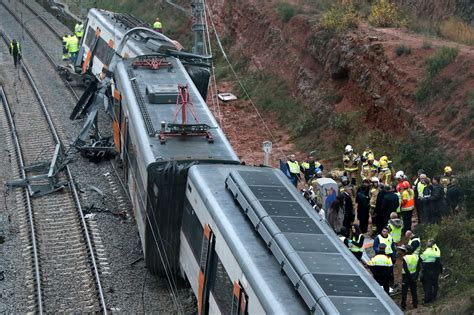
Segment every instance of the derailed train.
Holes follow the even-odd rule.
[[[123,162],[126,180],[131,196],[147,267],[153,274],[170,277],[181,275],[188,280],[197,298],[199,313],[259,314],[264,313],[299,314],[307,313],[318,314],[400,314],[400,310],[338,239],[325,222],[321,222],[311,207],[280,171],[274,169],[243,166],[205,103],[209,74],[208,58],[181,52],[178,44],[163,35],[142,27],[143,23],[129,15],[91,9],[89,12],[79,65],[84,75],[94,75],[99,82],[108,76],[113,81],[107,94],[113,104],[113,119],[115,147]],[[195,121],[186,125],[177,121],[187,108],[179,106],[187,101]]]

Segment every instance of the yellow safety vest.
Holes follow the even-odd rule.
[[[416,238],[413,238],[408,241],[408,245],[411,246],[413,245],[411,245],[414,241],[418,241],[420,245],[417,247],[413,253],[414,254],[419,255],[421,246],[421,241],[419,237],[414,237]]]
[[[403,227],[398,227],[398,228],[393,225],[394,224],[389,223],[390,231],[391,229],[390,235],[391,235],[394,242],[397,243],[401,240],[402,228]]]
[[[155,23],[154,21],[153,28],[156,29],[162,29],[162,23],[158,21],[156,21]]]
[[[426,186],[424,183],[419,182],[417,185],[418,199],[421,199],[423,196],[423,192]]]
[[[365,250],[361,247],[359,247],[353,244],[352,243],[352,247],[350,247],[351,252],[362,252]],[[362,237],[362,234],[360,234],[357,240],[357,242],[359,242],[361,237]],[[354,235],[352,238],[352,241],[356,241]]]
[[[71,36],[67,42],[67,46],[69,53],[74,53],[78,51],[79,51],[79,42],[77,37],[76,36]]]
[[[381,254],[374,256],[368,263],[369,266],[375,266],[392,267],[393,265],[392,261],[388,256]]]
[[[408,201],[404,204],[406,205],[401,206],[401,211],[410,211],[414,209],[414,191],[410,188],[405,190],[402,192],[402,201],[404,200]]]
[[[292,162],[290,161],[286,162],[288,163],[290,173],[295,174],[299,174],[300,172],[299,165],[297,161]]]
[[[436,244],[431,247],[432,248],[427,248],[420,256],[420,257],[424,263],[431,263],[435,262],[436,258],[439,258],[441,255],[441,253],[439,249]]]
[[[76,24],[75,27],[75,33],[76,37],[81,38],[83,37],[84,31],[84,26],[81,22],[80,24]]]
[[[385,252],[385,254],[390,255],[393,253],[392,246],[393,240],[391,235],[389,234],[387,238],[385,238],[380,235],[377,236],[379,240],[379,244],[383,244],[382,243],[386,245]]]
[[[410,274],[414,274],[416,271],[419,259],[419,256],[414,254],[410,254],[403,257],[407,265]],[[402,273],[405,274],[405,271],[402,267]]]
[[[302,168],[305,169],[305,170],[310,168],[310,163],[306,162],[302,162],[301,165]],[[315,169],[320,167],[322,165],[319,162],[315,161],[314,164],[315,165]]]
[[[21,49],[19,41],[18,43],[17,41],[16,46],[19,54],[21,51]],[[13,55],[13,52],[14,46],[12,41],[10,44],[10,50]]]

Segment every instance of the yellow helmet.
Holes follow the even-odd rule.
[[[446,166],[444,169],[444,173],[452,172],[452,168],[450,166]]]
[[[386,156],[382,156],[379,160],[380,162],[385,161],[387,164],[388,162],[388,157]]]
[[[380,167],[383,168],[387,168],[388,166],[388,164],[386,160],[384,160],[380,159]]]
[[[373,161],[375,159],[373,154],[369,154],[367,157],[367,160],[369,160]]]

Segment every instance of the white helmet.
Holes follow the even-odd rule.
[[[345,152],[352,152],[353,150],[352,146],[350,145],[346,145],[345,150]]]
[[[403,171],[398,171],[397,173],[396,171],[395,178],[396,179],[401,179],[405,177],[405,175]]]
[[[371,180],[371,182],[375,182],[379,183],[379,178],[375,177],[372,177]]]

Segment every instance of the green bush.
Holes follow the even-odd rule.
[[[288,3],[281,2],[277,4],[276,7],[281,19],[284,23],[287,23],[292,17],[296,15],[296,8],[292,5]]]
[[[433,77],[437,74],[444,68],[452,62],[454,61],[459,51],[457,48],[443,46],[436,51],[432,56],[427,57],[426,62],[427,67],[426,70],[428,76]]]
[[[322,27],[327,30],[336,31],[344,31],[348,29],[357,27],[358,19],[353,6],[351,5],[344,6],[340,5],[335,5],[323,14],[320,22]]]
[[[401,56],[404,54],[406,55],[410,55],[411,53],[411,48],[408,46],[402,45],[398,45],[395,49],[395,54],[400,57]]]
[[[377,27],[395,27],[400,25],[401,21],[397,7],[389,0],[376,0],[376,2],[372,5],[371,9],[371,13],[368,19],[369,23]]]
[[[354,130],[357,126],[359,126],[361,115],[362,114],[358,111],[353,111],[355,112],[348,112],[334,113],[329,119],[329,126],[333,129],[335,129],[341,131],[346,132]]]

